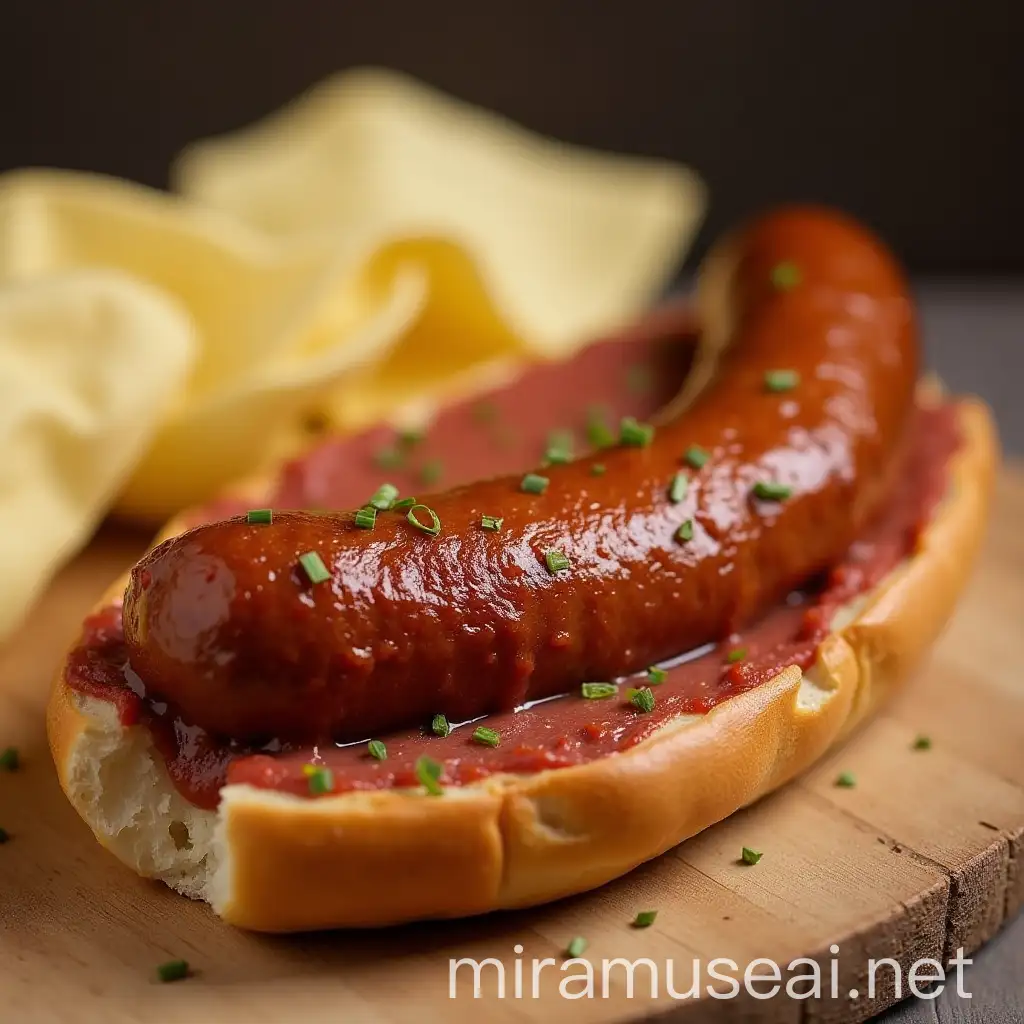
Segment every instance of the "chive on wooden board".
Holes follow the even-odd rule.
[[[0,1018],[20,1024],[53,1021],[152,1024],[225,1021],[268,1022],[523,1022],[555,1020],[632,1022],[672,1011],[681,1020],[858,1021],[892,1002],[891,972],[881,971],[874,1000],[867,999],[866,958],[893,957],[905,965],[922,957],[944,958],[959,946],[973,952],[1024,903],[1024,685],[1019,666],[1024,599],[1024,469],[1018,466],[1002,476],[988,545],[958,614],[919,676],[884,713],[801,780],[600,891],[543,908],[474,920],[361,933],[262,938],[221,925],[206,909],[136,877],[99,848],[59,792],[45,743],[42,720],[46,691],[66,640],[107,583],[142,551],[146,537],[106,532],[60,576],[0,660],[0,746],[20,747],[24,767],[16,774],[0,773],[0,823],[12,836],[0,849]],[[558,957],[575,935],[586,936],[591,959],[649,957],[662,969],[672,959],[677,989],[687,987],[693,958],[729,957],[742,966],[761,955],[786,964],[797,955],[816,958],[829,978],[830,944],[839,943],[839,999],[805,1003],[787,999],[675,1002],[663,993],[652,1003],[646,967],[637,968],[635,996],[627,999],[623,969],[612,968],[609,997],[566,1002],[557,995],[558,969],[541,969],[538,999],[530,998],[530,958]],[[510,988],[500,1002],[488,977],[482,1000],[474,1000],[465,968],[454,1002],[448,998],[451,957],[501,958]],[[156,982],[157,965],[179,957],[190,961],[195,974],[171,985]],[[637,912],[657,908],[657,921],[644,930],[629,927]],[[756,867],[737,863],[743,845],[764,852]],[[524,961],[524,998],[512,993],[516,959]],[[930,751],[912,749],[918,733],[932,738]],[[852,789],[834,785],[842,771],[856,776]]]

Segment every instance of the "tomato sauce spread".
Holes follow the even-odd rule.
[[[178,790],[197,807],[216,808],[222,785],[240,783],[310,796],[309,764],[332,770],[334,792],[418,786],[417,760],[428,756],[439,768],[441,785],[462,785],[501,772],[526,773],[571,766],[629,749],[678,714],[699,714],[767,680],[789,664],[808,668],[838,606],[872,587],[915,547],[918,533],[946,489],[948,460],[959,444],[953,408],[918,409],[903,444],[902,466],[882,515],[826,576],[812,581],[755,624],[722,643],[687,652],[631,679],[591,681],[618,684],[612,695],[590,698],[577,691],[473,722],[451,724],[449,735],[436,735],[429,721],[419,728],[340,745],[290,746],[270,737],[262,746],[221,739],[186,721],[172,705],[147,695],[145,684],[129,667],[118,604],[90,616],[68,661],[66,679],[73,689],[114,703],[124,724],[147,726]],[[266,504],[274,508],[356,508],[387,479],[404,495],[536,467],[551,449],[571,445],[576,454],[603,442],[611,425],[625,415],[646,418],[677,394],[692,355],[690,317],[677,311],[658,315],[637,332],[591,346],[564,363],[530,367],[507,386],[443,410],[421,435],[382,426],[352,437],[328,440],[284,467]],[[219,499],[191,517],[195,524],[245,512],[245,502]],[[630,701],[632,691],[648,686],[656,698],[652,711]],[[473,734],[482,724],[500,736],[494,747]],[[385,742],[386,759],[375,758],[366,744],[373,738]]]

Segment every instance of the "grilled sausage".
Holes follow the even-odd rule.
[[[840,557],[881,503],[910,408],[917,371],[917,331],[903,274],[880,242],[843,216],[815,208],[788,208],[768,214],[733,235],[713,252],[702,271],[701,300],[707,354],[682,402],[666,410],[653,429],[626,423],[622,444],[577,461],[538,470],[548,484],[536,494],[517,477],[484,481],[424,498],[418,520],[441,525],[435,536],[414,526],[403,512],[381,511],[372,529],[358,528],[352,514],[275,513],[271,525],[255,525],[238,518],[197,528],[156,548],[135,567],[125,596],[124,625],[131,666],[150,693],[174,702],[187,720],[234,739],[355,740],[428,721],[437,712],[459,722],[571,689],[585,680],[607,680],[725,636]],[[317,554],[330,578],[313,583],[301,557]],[[502,519],[498,531],[481,525],[484,515]]]

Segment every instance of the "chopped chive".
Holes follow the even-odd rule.
[[[161,983],[167,983],[184,979],[189,975],[189,965],[187,961],[183,960],[173,960],[162,964],[157,967],[157,975]]]
[[[404,511],[411,508],[417,504],[417,499],[414,497],[408,497],[395,501],[392,505],[390,511]]]
[[[688,518],[678,528],[675,535],[677,540],[684,542],[692,540],[694,535],[693,520]]]
[[[441,461],[437,459],[433,459],[423,464],[420,469],[419,474],[420,482],[427,486],[431,486],[438,482],[443,474],[443,465]]]
[[[686,474],[682,472],[677,472],[673,478],[669,491],[669,498],[672,503],[677,504],[684,500],[688,492],[689,484],[689,480]]]
[[[591,466],[590,472],[592,476],[601,476],[605,474],[606,470],[606,466],[601,463],[596,463]]]
[[[443,771],[443,767],[441,763],[427,756],[420,756],[415,763],[414,771],[418,780],[426,789],[431,796],[440,796],[443,792],[443,788],[439,780]]]
[[[503,518],[484,514],[481,517],[481,527],[486,530],[497,532],[501,530],[503,523]]]
[[[425,431],[420,428],[405,428],[398,433],[398,441],[402,448],[408,449],[417,445],[424,439]]]
[[[390,483],[382,483],[370,499],[368,505],[376,510],[383,511],[387,511],[393,507],[399,493],[399,489],[394,485]]]
[[[404,453],[393,447],[389,447],[380,450],[374,454],[373,459],[376,465],[383,469],[395,469],[401,467],[405,460]]]
[[[758,863],[763,856],[762,852],[751,849],[753,848],[743,847],[741,853],[741,862],[748,865],[754,865]]]
[[[496,730],[484,726],[480,726],[475,729],[472,735],[473,740],[483,745],[494,748],[498,746],[500,742],[500,733]]]
[[[845,771],[838,775],[835,781],[835,786],[843,788],[853,788],[856,784],[855,776],[851,772]]]
[[[781,291],[790,290],[801,282],[802,276],[800,269],[796,264],[790,261],[783,261],[773,267],[771,273],[771,283],[776,289]]]
[[[309,792],[315,795],[319,795],[332,792],[334,787],[333,773],[330,769],[317,765],[308,765],[304,767],[304,772],[307,776]]]
[[[373,529],[376,521],[377,509],[371,506],[366,506],[356,511],[354,522],[356,527],[364,529]]]
[[[638,710],[645,713],[650,713],[655,708],[655,698],[653,693],[649,687],[642,687],[642,688],[631,690],[629,697],[630,703]]]
[[[748,651],[746,647],[739,647],[729,651],[726,658],[727,662],[731,664],[737,663],[743,660],[747,657]]]
[[[570,559],[562,552],[557,550],[550,550],[545,553],[545,562],[549,573],[554,574],[565,569],[568,569],[571,565]]]
[[[648,424],[639,423],[634,417],[623,417],[620,426],[620,442],[625,445],[643,447],[650,444],[654,436],[654,427]]]
[[[528,473],[522,479],[520,486],[520,490],[526,493],[539,494],[543,494],[546,490],[549,484],[549,478],[533,473]]]
[[[0,846],[6,843],[11,839],[10,835],[7,830],[0,826]]]
[[[386,746],[382,741],[376,740],[372,740],[368,742],[367,747],[369,754],[378,761],[382,761],[387,759],[387,753]]]
[[[497,406],[492,402],[487,400],[483,400],[474,405],[472,412],[474,420],[481,423],[489,423],[494,421],[497,417]]]
[[[552,432],[549,436],[545,453],[545,460],[552,464],[564,464],[573,460],[573,436],[570,431],[560,430]]]
[[[627,371],[627,389],[634,394],[645,394],[651,389],[653,382],[653,370],[649,365],[642,363],[630,366]]]
[[[932,741],[929,736],[921,734],[916,737],[913,744],[913,750],[929,750],[932,746]]]
[[[685,462],[692,467],[696,469],[702,468],[708,461],[711,453],[697,445],[691,445],[685,452],[683,457]]]
[[[330,580],[331,576],[318,552],[311,551],[303,554],[299,557],[299,562],[311,584],[317,584]]]
[[[420,504],[414,504],[409,510],[406,517],[409,523],[417,529],[432,536],[436,536],[440,532],[441,526],[440,520],[435,511],[426,505]],[[422,510],[431,517],[429,524],[420,520],[417,516],[417,510]]]
[[[764,375],[764,384],[767,391],[777,393],[789,391],[797,387],[800,381],[800,376],[797,371],[790,369],[767,371]]]
[[[638,928],[645,928],[651,926],[655,921],[659,911],[653,910],[644,911],[638,912],[633,922],[633,927]]]
[[[599,406],[594,406],[588,412],[586,432],[589,443],[596,448],[610,447],[615,444],[615,435],[606,422],[606,410]]]
[[[647,677],[650,684],[657,685],[663,683],[667,677],[667,671],[657,666],[652,666],[647,669]]]
[[[246,511],[246,522],[249,524],[268,524],[272,523],[273,514],[271,509],[255,509]]]
[[[616,684],[603,682],[586,682],[581,685],[581,694],[584,699],[603,699],[615,696],[618,692],[618,687]]]
[[[580,958],[589,945],[587,939],[581,936],[575,936],[568,944],[566,950],[567,957],[572,958]]]
[[[14,747],[7,747],[0,755],[0,770],[11,772],[17,771],[20,766],[20,759],[18,750]]]
[[[753,488],[753,492],[756,497],[762,500],[773,501],[782,501],[788,499],[792,494],[793,490],[791,486],[775,481],[758,481]]]
[[[431,728],[433,733],[438,736],[443,737],[449,735],[451,728],[446,716],[442,714],[438,714],[433,717]]]

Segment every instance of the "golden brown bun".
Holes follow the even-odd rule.
[[[876,708],[901,683],[950,615],[983,535],[997,456],[994,428],[985,405],[967,399],[955,405],[963,442],[950,465],[950,486],[913,554],[871,592],[840,612],[806,675],[795,667],[704,715],[676,718],[633,749],[579,766],[523,776],[501,775],[430,798],[415,790],[350,793],[309,800],[246,786],[226,786],[218,812],[203,811],[187,803],[174,789],[144,727],[122,728],[111,705],[76,694],[58,677],[48,709],[48,735],[63,789],[102,843],[140,874],[161,879],[190,896],[207,899],[224,919],[242,927],[270,931],[387,924],[421,918],[450,917],[539,903],[599,886],[722,819],[798,775]],[[919,401],[936,401],[934,387],[923,386]],[[257,483],[246,490],[256,500],[269,489]],[[124,580],[113,586],[104,604],[123,590]],[[181,528],[172,522],[164,536]]]

